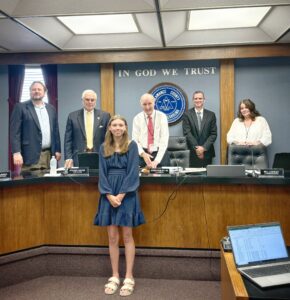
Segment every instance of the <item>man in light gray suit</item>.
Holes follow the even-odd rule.
[[[97,94],[92,90],[85,90],[82,95],[83,108],[69,114],[67,121],[64,142],[64,150],[65,168],[70,168],[73,166],[78,166],[78,153],[87,152],[99,152],[100,145],[104,142],[107,126],[110,118],[110,114],[95,108],[97,99]]]
[[[190,163],[190,167],[206,167],[207,165],[212,163],[212,158],[215,157],[214,143],[217,137],[217,131],[216,118],[215,113],[204,108],[204,103],[205,99],[203,91],[196,91],[193,95],[193,101],[194,107],[184,114],[183,119],[183,133],[187,140],[188,146],[191,152]]]

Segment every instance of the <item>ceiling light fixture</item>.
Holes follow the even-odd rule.
[[[57,17],[58,21],[59,20],[75,34],[77,35],[92,34],[104,34],[125,33],[129,33],[138,32],[137,26],[132,14],[116,14],[112,15],[98,15],[76,16],[71,16]]]
[[[266,7],[254,7],[234,8],[218,9],[200,10],[196,10],[190,11],[189,20],[188,30],[203,30],[218,29],[235,28],[256,27],[272,7],[268,6]]]

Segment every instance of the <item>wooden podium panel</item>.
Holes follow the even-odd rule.
[[[226,235],[226,226],[277,221],[281,223],[287,245],[290,245],[290,221],[289,217],[290,205],[290,186],[286,185],[244,184],[208,184],[204,183],[184,184],[178,186],[179,182],[167,183],[163,179],[163,183],[142,183],[139,190],[142,207],[147,223],[133,230],[137,247],[155,247],[215,249],[219,249],[221,238]],[[0,254],[7,253],[46,244],[53,245],[108,246],[106,227],[93,226],[93,221],[97,210],[99,194],[96,181],[78,182],[73,181],[48,183],[44,179],[42,183],[0,186]]]

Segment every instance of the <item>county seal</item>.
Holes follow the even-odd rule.
[[[168,121],[169,125],[172,125],[180,121],[187,107],[187,97],[181,88],[174,84],[170,83],[161,83],[151,88],[150,93],[155,97],[155,109],[161,111],[166,114]]]

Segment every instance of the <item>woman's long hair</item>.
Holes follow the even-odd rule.
[[[127,152],[128,150],[129,143],[128,128],[127,122],[125,118],[119,115],[115,115],[114,117],[113,115],[109,121],[108,126],[105,137],[104,146],[104,157],[108,157],[114,154],[115,150],[115,143],[114,138],[112,133],[110,132],[109,127],[114,120],[122,120],[125,124],[126,129],[123,134],[122,138],[120,142],[120,153],[123,154]]]
[[[254,102],[253,102],[249,99],[243,99],[245,100],[241,100],[241,102],[239,104],[239,109],[237,114],[238,118],[242,121],[245,119],[240,110],[241,104],[244,104],[246,108],[248,108],[250,112],[250,118],[254,121],[256,117],[262,115],[256,109]]]

